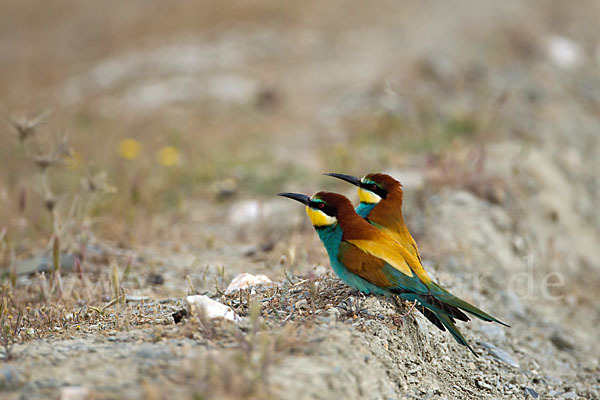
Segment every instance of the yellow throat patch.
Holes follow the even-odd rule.
[[[311,221],[312,225],[316,227],[327,226],[337,223],[337,218],[328,215],[321,211],[313,209],[307,206],[306,211]]]
[[[360,202],[370,204],[376,204],[380,202],[381,201],[381,197],[374,193],[370,191],[366,190],[362,188],[358,188],[358,193],[360,201]]]

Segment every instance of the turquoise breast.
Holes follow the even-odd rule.
[[[365,203],[361,202],[355,209],[356,213],[363,218],[366,218],[373,209],[377,204],[373,203]]]
[[[318,234],[328,253],[331,265],[335,273],[348,285],[366,294],[374,293],[375,294],[383,294],[390,295],[387,291],[374,285],[357,275],[349,271],[338,259],[340,245],[342,240],[343,232],[339,224],[335,224],[335,225],[323,227],[315,227]]]

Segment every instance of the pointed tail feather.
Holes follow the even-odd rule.
[[[455,319],[459,320],[467,323],[471,319],[465,314],[457,307],[443,302],[432,295],[424,296],[427,303],[433,305],[437,309],[451,317],[453,323]]]
[[[451,320],[449,316],[445,314],[441,313],[434,313],[439,320],[448,330],[452,335],[457,342],[467,347],[475,356],[475,357],[479,357],[477,353],[475,353],[473,349],[462,335],[458,329]]]
[[[495,318],[473,305],[453,295],[445,289],[434,282],[430,282],[428,286],[433,296],[441,302],[447,305],[458,308],[469,313],[482,320],[489,322],[495,322],[505,326],[510,327],[509,325]],[[455,318],[463,320],[457,317]]]
[[[429,302],[432,300],[432,296],[420,296],[413,293],[403,293],[398,296],[407,300],[412,301],[417,300],[420,305],[417,309],[431,322],[442,331],[448,330],[458,343],[465,346],[477,357],[477,355],[467,341],[462,335],[454,323],[455,321],[452,315],[447,314],[444,308],[447,308],[442,303],[443,308],[437,307],[440,303],[439,301]]]
[[[453,323],[454,319],[466,322],[470,321],[470,318],[466,315],[458,308],[449,304],[445,303],[434,296],[430,294],[426,295],[422,295],[399,290],[391,290],[391,292],[406,300],[411,301],[417,300],[421,305],[425,305],[435,311],[444,313],[451,317]],[[430,318],[424,314],[428,319]]]
[[[424,307],[420,306],[416,308],[428,319],[428,320],[442,331],[446,331],[445,327],[444,326],[432,311]]]
[[[431,322],[442,331],[446,331],[446,327],[451,334],[458,343],[465,346],[477,357],[480,357],[474,351],[455,325],[452,317],[442,312],[436,312],[428,308],[421,306],[416,308]]]

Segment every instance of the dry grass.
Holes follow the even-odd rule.
[[[218,300],[230,306],[244,319],[239,323],[207,321],[202,315],[194,315],[181,321],[176,328],[165,332],[166,337],[173,338],[182,336],[205,342],[208,347],[218,349],[188,361],[178,368],[178,380],[201,399],[219,398],[234,399],[250,398],[263,399],[273,398],[269,382],[269,374],[283,358],[291,355],[310,354],[312,350],[312,330],[319,325],[347,321],[351,323],[380,318],[367,312],[361,305],[363,296],[343,284],[336,278],[329,274],[319,278],[310,275],[306,277],[291,277],[274,287],[258,287],[240,290],[231,294],[218,296]],[[146,388],[148,396],[157,396],[165,391],[151,385]],[[402,323],[402,317],[396,315],[389,319],[390,326],[394,327]]]
[[[172,367],[172,378],[166,386],[159,387],[149,382],[143,386],[146,398],[160,398],[166,392],[175,393],[185,387],[186,396],[207,399],[273,398],[268,379],[270,372],[285,357],[296,354],[311,354],[311,330],[321,324],[342,321],[353,322],[379,318],[368,313],[361,305],[363,297],[331,275],[315,278],[312,274],[304,277],[290,277],[276,286],[245,289],[231,294],[214,296],[220,301],[230,306],[243,318],[242,322],[234,324],[227,321],[209,321],[201,315],[190,315],[182,301],[175,299],[164,301],[127,301],[127,285],[119,281],[118,270],[115,263],[111,274],[97,274],[101,277],[96,281],[74,274],[62,277],[59,271],[30,278],[28,286],[14,287],[5,283],[0,289],[3,300],[0,310],[2,357],[5,361],[24,356],[13,351],[13,346],[30,340],[70,338],[92,334],[105,335],[111,332],[150,328],[154,332],[143,340],[154,341],[188,338],[212,350],[187,359],[182,363]],[[402,318],[388,320],[393,328]]]

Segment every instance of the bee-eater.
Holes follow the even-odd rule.
[[[356,208],[357,214],[364,218],[371,224],[385,233],[405,248],[414,257],[418,259],[419,265],[413,270],[423,282],[429,282],[431,279],[421,265],[421,259],[416,242],[410,233],[404,221],[402,210],[403,198],[402,184],[389,175],[380,173],[373,173],[366,175],[362,179],[349,175],[334,173],[329,173],[325,175],[338,178],[357,186],[360,202]]]
[[[311,197],[295,193],[282,193],[278,195],[298,201],[305,205],[307,213],[313,225],[328,253],[333,270],[345,283],[367,294],[397,295],[401,298],[419,303],[418,309],[430,321],[443,331],[447,329],[459,343],[466,346],[477,356],[455,325],[455,320],[470,321],[469,317],[462,311],[470,313],[485,321],[493,321],[504,324],[476,307],[454,296],[431,280],[424,281],[413,271],[420,263],[417,258],[390,237],[367,222],[356,213],[351,203],[346,197],[336,193],[320,192]]]

